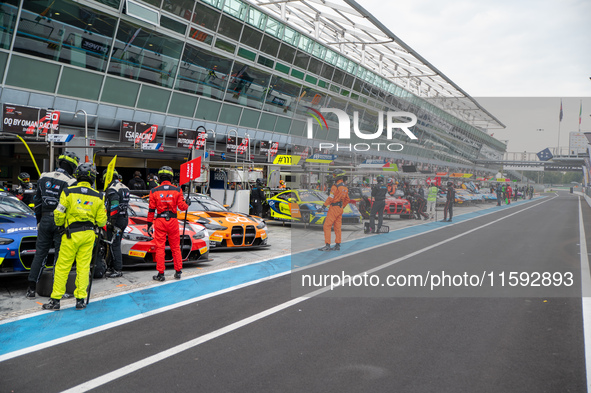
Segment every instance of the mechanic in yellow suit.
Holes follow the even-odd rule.
[[[98,192],[92,188],[91,184],[95,182],[97,173],[91,163],[83,163],[75,170],[74,175],[78,183],[63,190],[60,197],[60,202],[54,212],[54,218],[56,226],[64,228],[65,232],[62,236],[62,240],[59,256],[55,266],[53,290],[49,302],[41,307],[46,310],[60,310],[60,298],[65,294],[67,279],[75,259],[76,261],[76,289],[74,293],[76,300],[76,309],[84,309],[86,305],[87,289],[89,282],[90,265],[93,255],[93,249],[95,242],[95,227],[103,228],[107,221],[106,211],[103,200]]]
[[[340,251],[342,216],[345,208],[349,202],[348,189],[345,184],[345,172],[341,169],[335,169],[333,172],[334,185],[333,183],[329,196],[324,203],[323,209],[329,208],[323,226],[325,241],[325,246],[317,250],[320,251]],[[331,230],[334,226],[335,238],[335,246],[331,248]]]

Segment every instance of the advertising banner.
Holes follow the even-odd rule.
[[[194,146],[195,150],[201,150],[205,145],[207,135],[207,131],[201,131],[182,129],[178,129],[177,138],[177,147],[184,148],[188,148],[190,149],[193,145],[196,137],[197,139]]]
[[[249,142],[247,138],[235,137],[227,137],[226,151],[227,153],[240,154],[244,154],[248,148],[248,144]]]
[[[130,142],[135,144],[148,143],[152,142],[155,140],[158,128],[158,125],[149,124],[140,122],[122,121],[120,128],[120,142]]]
[[[60,111],[51,110],[7,104],[3,104],[3,132],[8,132],[24,136],[45,136],[51,128],[52,133],[59,133],[59,125]]]

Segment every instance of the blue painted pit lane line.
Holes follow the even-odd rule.
[[[0,361],[27,353],[27,349],[42,345],[51,341],[58,342],[72,335],[79,335],[83,332],[101,328],[127,319],[134,320],[139,319],[134,317],[150,315],[162,309],[221,291],[227,291],[238,286],[244,286],[262,279],[289,273],[292,268],[291,254],[275,258],[188,278],[178,281],[171,281],[151,287],[106,298],[92,300],[86,310],[76,310],[73,306],[57,311],[43,312],[0,323]],[[297,268],[303,267],[352,254],[451,225],[533,201],[539,198],[535,198],[497,207],[499,206],[455,217],[452,223],[430,222],[397,230],[386,234],[370,235],[361,239],[350,240],[341,244],[341,252],[321,252],[314,249],[297,253]],[[17,351],[13,356],[9,355]]]

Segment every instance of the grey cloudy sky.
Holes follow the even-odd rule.
[[[568,146],[568,131],[578,131],[579,103],[583,97],[582,131],[591,131],[591,50],[591,1],[587,0],[485,0],[421,0],[405,1],[357,0],[360,4],[373,14],[395,34],[481,103],[508,127],[504,130],[493,131],[496,139],[509,140],[508,151],[538,151],[546,147],[555,147],[558,142],[558,116],[562,97],[564,115],[560,133],[560,146]],[[496,97],[484,99],[479,97]]]

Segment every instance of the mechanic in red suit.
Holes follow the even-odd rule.
[[[156,244],[155,257],[158,274],[152,278],[157,281],[164,281],[165,259],[165,249],[167,235],[173,258],[175,272],[174,279],[180,279],[182,272],[182,257],[180,249],[180,237],[179,226],[177,218],[177,210],[187,210],[190,203],[185,201],[180,187],[172,186],[173,173],[172,168],[168,166],[164,166],[159,169],[158,175],[161,183],[161,185],[150,190],[149,202],[148,225],[148,232],[153,231],[153,236]]]

